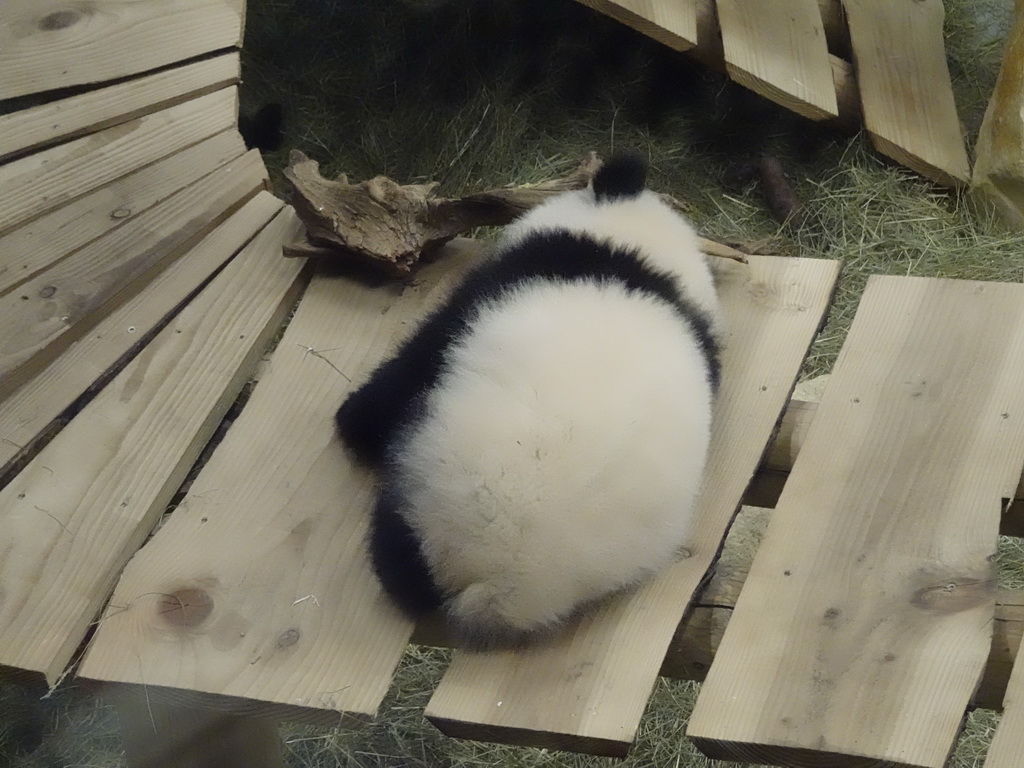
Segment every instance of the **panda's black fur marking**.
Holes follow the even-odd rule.
[[[622,153],[611,158],[599,169],[593,180],[593,189],[597,203],[635,197],[644,191],[646,185],[647,167],[646,161],[637,153]]]
[[[376,574],[390,597],[409,615],[414,618],[442,607],[443,597],[435,585],[417,539],[409,525],[399,513],[403,503],[403,498],[394,485],[385,481],[381,489],[371,518],[370,541],[371,560]]]
[[[483,303],[493,301],[518,286],[533,280],[619,282],[631,291],[645,292],[671,305],[699,340],[707,362],[709,381],[716,390],[720,379],[719,347],[711,332],[709,317],[679,292],[671,276],[644,264],[635,251],[619,248],[568,232],[552,231],[535,234],[511,247],[469,273],[465,279],[442,306],[427,317],[416,333],[402,344],[395,356],[381,365],[364,385],[348,397],[335,416],[338,432],[360,462],[377,469],[383,467],[400,434],[417,419],[424,394],[435,385],[444,364],[445,350],[465,334],[474,311]]]

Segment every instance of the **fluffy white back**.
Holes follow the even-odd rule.
[[[650,266],[673,275],[682,294],[707,313],[716,334],[721,337],[721,322],[719,302],[707,258],[699,249],[697,234],[692,227],[654,192],[646,190],[636,197],[596,203],[593,189],[588,188],[552,197],[505,228],[503,240],[511,244],[535,232],[550,230],[564,230],[585,235],[599,241],[639,250],[643,258]]]
[[[620,284],[559,284],[540,282],[522,286],[512,300],[485,307],[453,352],[438,387],[430,393],[426,418],[416,427],[396,459],[407,504],[403,513],[417,534],[439,587],[462,596],[451,607],[456,619],[488,621],[514,630],[535,631],[564,619],[577,606],[642,580],[670,563],[688,536],[709,440],[712,398],[703,353],[671,306],[643,294],[629,294]]]

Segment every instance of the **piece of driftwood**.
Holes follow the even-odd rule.
[[[352,185],[344,174],[336,180],[325,179],[319,172],[319,163],[293,149],[285,175],[295,188],[291,203],[306,226],[305,236],[284,248],[284,256],[357,261],[376,267],[393,276],[406,276],[422,256],[431,254],[451,239],[478,227],[505,225],[554,194],[587,187],[602,162],[595,153],[591,151],[569,176],[534,184],[494,189],[458,198],[433,197],[437,183],[403,185],[383,176]],[[714,244],[701,243],[708,254],[740,261],[746,260],[741,252]],[[679,210],[683,206],[666,194],[664,199]]]

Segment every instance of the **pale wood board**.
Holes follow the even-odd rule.
[[[710,756],[775,764],[832,765],[843,759],[855,764],[943,767],[989,654],[995,596],[994,561],[1002,499],[1011,497],[1024,467],[1024,285],[900,277],[871,277],[848,337],[748,577],[689,724],[688,734]]]
[[[984,768],[1020,768],[1024,763],[1024,656],[1020,656],[1014,666],[1004,699],[1004,712],[988,750]]]
[[[697,44],[697,0],[673,0],[669,3],[662,0],[578,0],[582,4],[594,9],[678,51],[688,50]]]
[[[301,263],[280,257],[281,244],[299,233],[300,223],[290,210],[281,213],[119,374],[0,493],[0,664],[43,673],[52,684],[64,669],[114,585],[121,569],[159,520],[176,489],[251,372],[297,296]]]
[[[387,282],[374,287],[344,276],[315,276],[245,408],[168,521],[127,566],[80,671],[84,677],[180,689],[178,703],[330,724],[367,719],[375,713],[412,631],[412,624],[385,598],[368,562],[365,538],[376,482],[371,472],[355,466],[334,433],[333,415],[350,389],[365,379],[380,360],[471,259],[473,251],[459,253],[453,243],[438,262],[425,266],[411,286]],[[183,602],[187,620],[160,595],[172,595]]]
[[[839,116],[829,53],[818,0],[788,0],[783,10],[778,3],[752,2],[745,0],[716,0],[727,71],[732,78],[746,87],[806,117],[818,120]]]
[[[1001,67],[982,123],[974,150],[975,158],[972,180],[972,194],[986,201],[1007,225],[1019,231],[1024,229],[1024,2],[1017,2],[1014,22],[1007,36]]]
[[[166,269],[141,291],[111,313],[4,402],[0,410],[0,476],[7,474],[12,465],[31,453],[37,440],[47,435],[56,419],[84,393],[147,340],[171,314],[280,210],[284,204],[268,192],[260,193]]]
[[[0,324],[6,335],[0,354],[0,398],[5,397],[83,333],[118,301],[127,299],[170,261],[180,255],[260,189],[267,175],[258,151],[254,150],[219,168],[150,209],[23,284],[0,299]]]
[[[970,178],[970,168],[953,94],[945,53],[943,30],[944,7],[941,0],[915,0],[911,2],[892,2],[888,0],[844,0],[850,31],[855,69],[860,90],[865,124],[874,145],[883,154],[944,185],[955,186],[965,184]]]
[[[196,62],[9,114],[0,116],[0,161],[34,148],[52,144],[111,126],[236,83],[240,75],[239,53],[234,52]]]
[[[0,99],[132,75],[216,50],[240,45],[243,11],[235,0],[95,0],[87,3],[69,3],[64,0],[5,0],[0,9]]]
[[[444,732],[455,736],[615,755],[624,754],[630,745],[673,633],[712,561],[792,389],[802,361],[826,311],[839,272],[835,261],[752,256],[748,266],[729,263],[721,289],[729,331],[724,345],[722,387],[717,405],[705,484],[698,510],[698,523],[688,548],[692,554],[631,596],[620,598],[550,641],[519,652],[477,654],[458,652],[427,707],[426,716]]]
[[[125,174],[236,125],[237,88],[229,87],[40,152],[35,153],[0,166],[0,233],[28,219],[60,206]]]
[[[131,220],[147,209],[215,169],[245,154],[245,145],[239,133],[232,127],[152,164],[139,169],[19,227],[0,237],[0,295],[6,294],[18,285],[65,258],[84,245]]]

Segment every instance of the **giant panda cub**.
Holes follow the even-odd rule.
[[[460,645],[476,649],[514,646],[557,627],[602,598],[637,585],[671,563],[688,537],[704,468],[719,370],[719,306],[710,270],[692,228],[645,186],[647,163],[632,154],[609,159],[587,189],[557,195],[508,226],[497,248],[344,403],[336,415],[340,435],[358,460],[379,471],[381,486],[371,522],[369,542],[372,565],[389,596],[410,615],[441,609]]]

